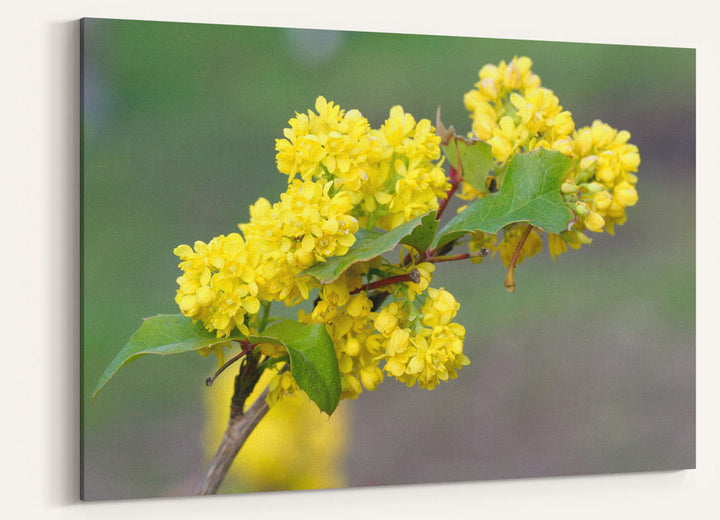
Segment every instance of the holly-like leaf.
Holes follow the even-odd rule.
[[[483,141],[468,139],[458,136],[453,136],[449,141],[447,145],[442,145],[443,152],[450,163],[460,174],[465,182],[483,193],[488,193],[486,182],[487,177],[494,165],[491,145]]]
[[[337,406],[341,390],[339,370],[333,343],[322,324],[307,325],[290,321],[282,321],[269,326],[260,336],[250,336],[253,343],[272,342],[284,346],[288,351],[291,371],[299,386],[318,406],[322,411],[331,414]],[[230,341],[245,339],[239,332],[223,338],[218,338],[215,333],[208,332],[200,322],[196,323],[184,315],[160,315],[145,319],[142,325],[131,337],[127,343],[108,366],[100,378],[92,395],[92,401],[104,386],[123,366],[147,354],[164,355],[192,351]]]
[[[508,166],[502,188],[497,192],[477,200],[454,218],[439,232],[431,247],[435,249],[469,232],[482,231],[493,234],[506,225],[517,222],[526,222],[547,232],[558,233],[566,230],[574,217],[572,211],[565,205],[560,191],[560,187],[572,165],[572,159],[562,153],[541,148],[532,152],[515,155]]]
[[[429,223],[426,219],[430,214],[434,220],[434,213],[430,213],[411,220],[386,233],[379,233],[360,229],[355,235],[356,241],[345,255],[329,257],[326,262],[319,263],[301,272],[298,276],[309,275],[314,276],[321,284],[329,284],[333,282],[353,264],[369,260],[391,250],[404,239],[410,236],[415,229],[422,225]],[[419,236],[407,240],[421,246],[427,238],[419,238],[427,236],[425,232],[419,232]]]
[[[410,234],[402,239],[400,243],[410,246],[420,252],[424,251],[429,247],[433,240],[438,226],[438,222],[436,219],[437,212],[431,212],[422,217],[420,225],[414,228]]]
[[[275,323],[266,329],[259,336],[250,336],[250,341],[254,343],[270,342],[279,344],[285,347],[289,354],[291,372],[298,385],[321,410],[329,415],[334,411],[338,404],[341,391],[341,383],[337,359],[333,343],[323,324],[313,324],[309,325],[289,320]]]
[[[189,318],[181,314],[174,315],[159,315],[145,319],[140,327],[130,338],[126,344],[108,366],[100,378],[93,393],[91,400],[95,399],[101,388],[117,373],[119,369],[142,356],[149,354],[161,355],[174,354],[197,350],[233,340],[239,340],[245,338],[239,334],[224,338],[218,338],[215,333],[208,332],[200,322],[195,323]]]

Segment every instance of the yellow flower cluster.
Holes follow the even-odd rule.
[[[271,205],[265,198],[260,198],[250,209],[251,218],[249,223],[239,225],[245,237],[262,256],[262,262],[258,265],[256,275],[261,299],[268,301],[281,301],[290,305],[309,298],[309,291],[317,284],[309,277],[297,277],[299,272],[333,255],[344,255],[355,241],[354,233],[358,230],[358,220],[351,214],[353,207],[347,192],[342,191],[330,196],[331,184],[320,181],[294,179],[278,203]]]
[[[175,299],[183,314],[197,320],[202,320],[209,331],[217,331],[217,337],[228,336],[235,326],[246,336],[249,332],[245,322],[246,314],[256,314],[260,307],[256,274],[259,258],[249,250],[247,242],[236,232],[226,236],[222,235],[212,239],[209,244],[199,241],[195,242],[194,249],[187,245],[178,246],[173,252],[181,259],[180,267],[185,273],[177,279],[179,287]]]
[[[341,406],[329,417],[320,414],[316,407],[302,391],[275,403],[247,440],[230,469],[221,489],[224,492],[317,489],[336,488],[346,485],[343,473],[343,458],[347,450],[350,415],[347,407]],[[206,417],[203,435],[203,446],[207,462],[213,457],[227,424],[229,402],[233,393],[233,377],[223,377],[218,379],[204,394]],[[245,406],[250,406],[271,381],[273,372],[265,371]]]
[[[278,171],[287,174],[290,182],[298,175],[304,180],[317,179],[332,183],[333,191],[347,191],[362,227],[372,228],[376,226],[389,230],[420,215],[438,209],[438,199],[444,198],[450,186],[440,165],[440,139],[427,119],[418,122],[399,106],[392,107],[388,118],[380,129],[372,129],[366,119],[356,110],[345,111],[322,96],[317,98],[314,113],[311,109],[307,114],[298,114],[289,121],[290,127],[284,130],[284,138],[276,141]]]
[[[295,179],[281,196],[281,200],[272,205],[262,197],[250,208],[251,218],[249,223],[239,225],[246,239],[237,233],[213,238],[210,243],[196,242],[194,249],[186,245],[178,246],[174,252],[181,260],[179,267],[185,272],[178,280],[179,288],[175,299],[184,315],[203,322],[208,330],[217,330],[218,336],[228,336],[235,326],[246,336],[250,332],[245,322],[246,314],[256,314],[260,307],[260,300],[281,301],[290,305],[309,298],[309,291],[318,285],[312,278],[296,276],[304,269],[333,255],[344,255],[355,241],[354,233],[358,230],[358,220],[351,214],[353,207],[346,191],[330,195],[330,184],[317,181]]]
[[[640,157],[636,146],[629,143],[630,133],[626,131],[619,131],[596,119],[590,127],[584,127],[577,131],[573,137],[573,154],[578,160],[577,168],[573,170],[567,180],[570,186],[575,185],[579,200],[576,207],[580,226],[594,232],[602,232],[604,228],[613,233],[615,224],[622,225],[626,220],[625,208],[637,204],[638,196],[635,186],[637,182],[636,172],[640,163]]]
[[[574,123],[570,112],[564,110],[551,90],[542,87],[540,78],[531,71],[532,61],[526,57],[516,57],[508,63],[502,62],[498,65],[486,64],[479,72],[479,80],[473,89],[464,95],[465,107],[470,111],[472,120],[472,131],[476,137],[491,144],[494,159],[501,164],[517,152],[528,151],[542,147],[567,153],[572,147],[570,136],[574,129]]]
[[[420,388],[433,389],[440,382],[457,377],[457,371],[471,362],[463,352],[463,343],[466,329],[460,325],[452,322],[459,308],[459,304],[451,294],[443,289],[427,288],[428,296],[416,319],[410,319],[407,308],[397,302],[392,302],[379,312],[375,320],[375,327],[386,341],[385,353],[381,356],[385,361],[384,371],[411,387],[417,383]]]
[[[304,180],[315,178],[333,178],[337,187],[345,186],[352,191],[358,191],[362,182],[367,179],[366,165],[368,152],[373,144],[368,135],[370,127],[368,122],[358,110],[343,111],[340,107],[320,96],[316,101],[315,107],[317,113],[310,111],[306,114],[298,114],[289,121],[290,127],[284,130],[285,138],[276,140],[277,164],[279,171],[289,176],[290,181],[298,174]]]
[[[376,135],[379,141],[386,141],[384,161],[378,164],[376,177],[370,179],[366,187],[363,208],[370,213],[379,213],[383,215],[376,221],[379,227],[389,230],[418,216],[438,209],[440,200],[445,198],[450,185],[444,172],[441,167],[441,162],[436,162],[440,157],[440,137],[435,134],[435,130],[426,118],[416,123],[412,115],[405,113],[400,106],[395,106],[390,111],[389,117]]]
[[[636,172],[640,162],[640,158],[637,147],[629,143],[630,134],[626,131],[619,131],[600,121],[595,121],[592,126],[576,129],[571,113],[563,108],[551,90],[541,86],[541,79],[531,71],[532,61],[526,57],[515,57],[508,63],[502,61],[499,65],[487,64],[479,72],[479,80],[470,91],[465,94],[464,100],[472,121],[472,136],[491,144],[496,167],[488,179],[488,187],[492,181],[501,188],[506,163],[515,153],[529,151],[542,147],[563,153],[574,158],[573,167],[563,185],[562,193],[568,205],[576,215],[576,220],[571,230],[558,234],[547,234],[548,248],[554,259],[569,247],[577,248],[592,241],[583,231],[614,233],[614,225],[622,225],[626,220],[625,208],[636,204],[638,197],[635,186],[637,182]],[[484,247],[499,252],[504,263],[508,265],[526,225],[514,224],[505,228],[501,237],[478,232],[471,235],[469,247],[472,252]],[[537,253],[542,247],[541,234],[534,229],[523,247],[517,263]],[[462,181],[459,197],[466,200],[481,198],[486,194]]]

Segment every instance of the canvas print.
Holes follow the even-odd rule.
[[[695,51],[691,49],[84,18],[81,23],[82,499],[96,500],[393,485],[694,468],[695,462]]]

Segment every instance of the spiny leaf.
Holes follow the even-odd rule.
[[[560,190],[560,186],[571,167],[572,162],[571,158],[559,152],[551,151],[542,148],[531,152],[516,155],[509,164],[502,188],[497,192],[486,196],[476,201],[450,221],[437,235],[431,247],[435,249],[469,232],[482,231],[493,234],[497,232],[506,225],[517,222],[526,222],[547,232],[558,233],[567,229],[574,216],[563,200]]]
[[[439,106],[436,117],[436,133],[441,139],[441,147],[445,156],[453,168],[459,173],[463,180],[479,191],[487,193],[486,179],[494,164],[492,156],[492,147],[486,142],[457,135],[453,126],[446,128],[441,120],[441,111]]]
[[[101,388],[125,365],[147,354],[163,355],[180,353],[197,350],[233,340],[239,340],[244,338],[239,333],[226,338],[218,338],[215,333],[208,332],[200,322],[193,323],[192,319],[180,314],[174,315],[159,315],[145,319],[140,327],[130,338],[126,344],[108,366],[100,378],[92,395],[91,401],[95,399]]]
[[[324,325],[320,324],[307,325],[302,323],[287,320],[276,323],[266,329],[259,336],[250,336],[250,341],[254,343],[270,342],[279,344],[285,347],[289,354],[291,372],[298,385],[321,410],[329,415],[334,411],[338,404],[341,391],[340,375],[334,346],[331,339],[327,333]]]

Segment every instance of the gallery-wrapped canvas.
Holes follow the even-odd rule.
[[[91,500],[431,483],[694,468],[695,462],[695,57],[694,49],[100,19],[83,19],[81,24],[82,499]]]

